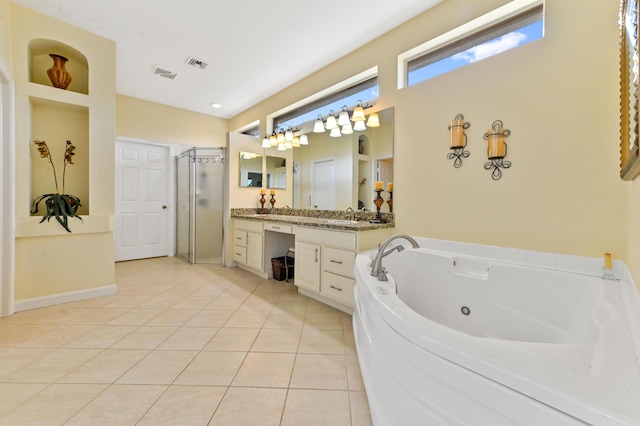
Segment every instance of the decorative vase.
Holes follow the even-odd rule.
[[[47,74],[54,87],[66,90],[70,83],[72,79],[71,75],[65,70],[65,65],[68,60],[67,58],[60,55],[54,54],[48,54],[53,60],[54,64],[51,68],[47,70]]]

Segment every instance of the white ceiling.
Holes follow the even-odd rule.
[[[18,4],[115,41],[117,66],[116,87],[117,93],[224,118],[230,118],[345,55],[431,7],[442,0],[325,0],[321,1],[297,0],[12,0]],[[153,74],[156,66],[178,74],[173,81]],[[202,70],[185,65],[189,56],[208,63],[206,69]],[[212,108],[211,103],[221,103],[221,109]]]

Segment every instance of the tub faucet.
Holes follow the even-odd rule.
[[[348,212],[349,214],[348,220],[355,221],[355,212],[352,207],[347,207],[346,210],[347,214]]]
[[[410,242],[414,248],[419,248],[419,244],[410,236],[402,234],[390,236],[378,250],[377,254],[373,261],[371,269],[371,275],[376,277],[380,281],[387,281],[386,271],[382,265],[382,259],[397,250],[399,252],[405,249],[403,245],[399,245],[387,250],[386,249],[393,240],[401,238]]]

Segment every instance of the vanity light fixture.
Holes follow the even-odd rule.
[[[341,132],[339,127],[334,127],[336,128],[331,129],[330,135],[328,136],[332,137],[337,138],[341,136]]]
[[[493,169],[492,176],[492,180],[499,180],[502,175],[501,168],[511,168],[511,162],[503,160],[507,153],[507,145],[504,140],[511,132],[507,129],[503,129],[503,123],[500,119],[493,122],[492,127],[488,132],[483,135],[483,138],[488,141],[488,147],[487,152],[489,161],[484,164],[484,167],[487,171]]]
[[[338,120],[337,122],[338,126],[344,126],[350,124],[349,113],[346,105],[342,106],[342,110],[339,115]]]
[[[270,138],[269,134],[266,134],[264,139],[263,139],[261,147],[264,149],[272,147],[271,146],[270,142]]]
[[[309,144],[308,140],[308,136],[305,134],[304,134],[300,136],[299,141],[300,145],[307,145]]]
[[[352,127],[350,122],[347,122],[346,124],[342,126],[341,133],[346,135],[347,134],[352,134],[354,129]]]
[[[466,158],[470,156],[470,151],[465,151],[465,147],[467,146],[467,135],[463,132],[470,127],[470,123],[464,121],[464,116],[461,114],[457,114],[450,124],[448,128],[450,132],[450,148],[451,152],[446,156],[450,160],[455,158],[454,165],[455,168],[460,168],[462,164],[462,158]]]
[[[376,127],[380,127],[379,117],[377,113],[376,112],[369,114],[369,118],[366,123],[366,127],[370,127],[374,128]]]
[[[333,110],[330,110],[329,114],[326,121],[325,128],[328,130],[332,130],[338,127],[338,124]]]
[[[355,122],[360,121],[365,121],[365,118],[364,109],[362,105],[362,101],[358,100],[354,109],[354,111],[352,115],[351,120]]]
[[[319,114],[314,124],[313,132],[316,133],[323,133],[325,132],[325,128],[323,122],[323,118],[321,114]]]
[[[362,131],[366,130],[367,126],[366,127],[365,121],[356,121],[353,126],[353,130],[356,131]]]

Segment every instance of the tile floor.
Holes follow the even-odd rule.
[[[350,316],[299,294],[293,284],[262,279],[237,268],[191,266],[174,258],[158,258],[116,264],[117,295],[22,312],[0,320],[0,424],[5,425],[267,425],[370,425],[371,421],[355,349]]]

